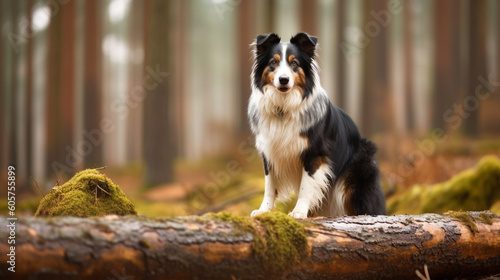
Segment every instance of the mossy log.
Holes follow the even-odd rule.
[[[7,242],[9,233],[6,229],[7,217],[0,217],[0,253],[0,279],[288,279],[417,279],[415,270],[422,272],[427,265],[431,279],[478,279],[500,274],[500,216],[485,212],[453,213],[447,215],[427,214],[423,215],[375,216],[344,217],[333,219],[322,218],[310,219],[288,226],[289,220],[279,223],[282,214],[274,214],[278,218],[264,220],[218,215],[196,217],[192,216],[167,219],[152,219],[130,216],[123,217],[109,216],[98,218],[24,218],[17,221],[15,252],[15,273],[8,271],[9,264],[6,254],[11,249]],[[286,249],[297,244],[294,233],[304,229],[306,245],[302,247],[296,259],[276,257],[271,250],[282,250],[268,240],[271,236],[280,242]],[[258,239],[261,246],[254,246]]]

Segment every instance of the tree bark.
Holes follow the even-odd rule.
[[[46,67],[48,76],[47,83],[47,98],[46,109],[47,119],[46,147],[47,161],[45,167],[44,177],[36,178],[43,182],[53,174],[52,166],[52,162],[66,163],[67,153],[66,147],[71,147],[77,150],[77,147],[73,147],[74,104],[74,48],[75,14],[76,10],[74,1],[69,1],[67,6],[61,8],[60,12],[52,16],[51,23],[48,28],[48,59],[49,63]],[[68,166],[64,175],[68,176],[76,172],[73,166]],[[95,68],[100,67],[99,63]]]
[[[463,123],[463,132],[468,136],[472,138],[477,138],[480,133],[479,115],[480,105],[479,101],[474,96],[479,96],[476,90],[479,83],[478,77],[488,77],[487,68],[487,26],[488,2],[485,0],[476,0],[469,3],[469,54],[468,52],[469,63],[468,84],[462,104],[465,111]],[[484,95],[486,90],[484,88],[479,94]]]
[[[237,34],[238,38],[237,42],[238,51],[238,55],[241,59],[238,61],[239,69],[239,80],[238,82],[240,98],[240,125],[239,134],[247,137],[251,134],[248,120],[247,119],[247,106],[251,93],[251,83],[250,78],[252,66],[251,58],[251,49],[249,46],[253,41],[257,33],[257,29],[254,21],[256,17],[257,3],[256,1],[242,1],[240,5],[237,8],[237,22],[238,30]]]
[[[415,117],[414,98],[414,83],[413,79],[414,75],[413,72],[414,68],[412,56],[414,52],[413,33],[413,23],[414,25],[413,13],[410,7],[410,1],[406,1],[408,8],[403,9],[403,34],[404,56],[403,54],[404,62],[404,78],[405,82],[404,89],[405,98],[406,118],[407,123],[405,125],[409,131],[413,131],[415,128],[415,122],[414,115]]]
[[[102,84],[102,55],[101,46],[102,34],[101,25],[102,27],[101,5],[100,1],[92,0],[85,1],[85,16],[84,20],[85,24],[84,31],[85,35],[84,44],[85,49],[83,103],[83,119],[84,117],[82,136],[84,140],[92,145],[88,152],[82,152],[85,167],[90,167],[103,166],[103,153],[104,130],[101,124],[103,119],[102,108],[103,95]]]
[[[459,32],[460,22],[460,6],[452,0],[435,1],[435,14],[434,14],[436,25],[434,37],[436,55],[435,56],[435,71],[434,82],[433,105],[433,127],[446,129],[450,122],[443,116],[446,111],[452,107],[461,90],[459,81],[460,79],[460,36]]]
[[[318,30],[317,25],[317,21],[318,17],[317,14],[318,0],[310,0],[308,1],[300,1],[299,5],[300,13],[300,23],[301,27],[300,30],[310,34],[314,36],[318,36],[317,31]]]
[[[500,273],[500,216],[486,212],[470,212],[465,214],[472,222],[468,223],[452,217],[434,214],[389,216],[368,216],[310,219],[301,223],[306,229],[308,247],[297,264],[291,265],[278,275],[269,271],[269,265],[263,264],[253,251],[252,244],[256,239],[254,234],[261,234],[265,229],[259,225],[254,233],[243,230],[232,222],[226,222],[207,217],[181,217],[169,219],[148,219],[140,217],[124,217],[110,216],[99,218],[24,218],[17,221],[15,252],[16,258],[16,273],[8,272],[7,253],[12,250],[6,242],[0,243],[0,278],[5,279],[61,279],[141,279],[272,279],[356,279],[416,279],[415,270],[424,271],[423,267],[427,264],[431,279],[476,279]],[[2,226],[0,233],[1,240],[8,240],[8,227]],[[9,222],[6,217],[0,217],[0,224],[5,225]]]
[[[146,57],[145,62],[145,76],[148,80],[144,84],[146,91],[143,108],[143,148],[145,167],[144,184],[149,187],[173,181],[174,174],[173,169],[173,162],[177,152],[175,118],[178,114],[175,101],[177,93],[172,92],[173,79],[177,78],[172,68],[173,62],[171,55],[173,49],[172,38],[172,2],[152,0],[144,2],[144,14],[145,42]]]
[[[377,30],[369,35],[371,41],[365,48],[364,63],[362,80],[362,112],[363,110],[362,122],[363,126],[360,128],[362,135],[368,136],[391,130],[386,125],[391,124],[391,119],[388,115],[387,104],[390,104],[388,93],[388,74],[387,67],[380,67],[380,65],[384,65],[388,60],[387,52],[388,46],[387,26],[379,25]],[[367,1],[364,5],[363,18],[366,19],[364,23],[364,29],[373,18],[372,14],[376,11],[385,11],[389,2],[385,0],[377,0],[375,1]]]

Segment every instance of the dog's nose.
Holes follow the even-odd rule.
[[[289,78],[288,77],[283,75],[284,76],[280,76],[279,79],[279,81],[281,85],[287,85],[289,81]]]

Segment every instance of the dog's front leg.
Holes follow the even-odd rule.
[[[276,189],[273,183],[273,181],[271,177],[271,174],[267,174],[265,177],[265,189],[264,196],[263,200],[259,209],[257,210],[252,211],[251,216],[253,217],[262,213],[267,212],[273,209],[274,207],[274,203],[276,196]]]
[[[328,188],[329,177],[330,175],[329,168],[325,163],[315,171],[312,175],[305,168],[302,173],[301,183],[298,195],[298,199],[295,207],[291,213],[289,213],[290,216],[297,219],[304,219],[308,217],[309,211],[319,206],[322,201],[324,197],[325,192]]]

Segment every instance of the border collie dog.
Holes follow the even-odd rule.
[[[314,216],[373,215],[385,214],[385,200],[379,184],[379,169],[375,160],[376,146],[370,141],[361,137],[356,125],[346,113],[332,104],[320,83],[316,59],[316,50],[317,38],[301,32],[292,37],[289,43],[283,43],[277,34],[258,35],[253,45],[254,63],[251,76],[252,84],[252,92],[249,102],[248,115],[252,131],[255,135],[256,147],[263,160],[265,175],[265,191],[263,200],[259,209],[252,212],[252,216],[272,210],[276,199],[283,202],[288,201],[292,192],[297,193],[297,202],[293,210],[289,215],[298,219]]]

